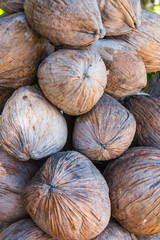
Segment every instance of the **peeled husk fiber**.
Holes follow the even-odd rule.
[[[40,64],[42,55],[47,42],[46,40],[42,38],[30,28],[28,24],[25,16],[23,12],[20,12],[4,17],[0,19],[0,36],[1,34],[0,43],[0,89],[9,88],[18,88],[18,87],[33,83],[36,81],[36,73],[38,65]]]
[[[44,94],[48,99],[52,103],[69,115],[78,115],[83,114],[87,112],[96,104],[103,94],[107,81],[107,73],[105,65],[100,55],[96,52],[92,52],[90,49],[86,48],[86,49],[77,50],[73,50],[65,49],[59,50],[53,53],[40,64],[37,75],[39,84]]]
[[[160,150],[156,148],[148,147],[136,147],[129,149],[118,158],[114,161],[110,162],[110,165],[108,165],[104,173],[104,177],[105,177],[109,186],[111,203],[112,215],[124,228],[136,235],[143,236],[152,235],[160,232],[160,187],[159,189],[160,175],[159,173],[160,169]]]
[[[6,12],[10,14],[15,12],[19,12],[23,11],[23,6],[24,0],[0,0],[0,8],[1,8]]]
[[[47,38],[54,46],[59,45],[67,45],[75,47],[86,46],[100,38],[104,37],[105,33],[105,29],[102,24],[101,14],[100,13],[97,2],[96,0],[73,0],[69,1],[57,0],[50,1],[40,0],[25,0],[24,5],[24,10],[29,23],[33,29],[37,31],[41,35]]]
[[[53,240],[53,238],[52,238],[45,233],[37,226],[36,225],[30,218],[26,218],[21,220],[20,220],[10,225],[8,228],[4,229],[2,233],[0,233],[0,239],[3,240],[40,240]]]
[[[98,40],[90,46],[93,51],[97,51],[102,58],[104,62],[106,67],[109,71],[107,78],[107,84],[104,92],[114,97],[119,98],[130,95],[139,91],[144,87],[145,87],[147,83],[147,79],[145,66],[143,61],[141,57],[136,52],[133,47],[121,40],[115,39],[105,39],[101,40]]]
[[[144,62],[146,69],[147,73],[159,71],[160,69],[160,53],[158,50],[160,46],[160,16],[157,14],[150,11],[144,10],[142,10],[142,13],[141,24],[138,29],[137,29],[133,32],[119,37],[129,44],[133,46],[133,47],[142,58]]]
[[[133,139],[135,133],[136,127],[136,123],[134,118],[132,114],[121,105],[118,101],[106,94],[105,93],[95,106],[87,113],[83,115],[76,118],[74,126],[73,135],[73,145],[75,149],[88,157],[89,159],[99,161],[104,161],[108,160],[113,159],[121,155],[124,151],[128,149]]]
[[[20,88],[14,92],[5,105],[2,113],[1,134],[1,144],[4,149],[10,154],[14,156],[20,160],[25,161],[31,158],[34,159],[40,159],[50,155],[62,149],[66,142],[67,138],[67,127],[66,122],[63,116],[56,107],[49,103],[41,92],[41,91],[30,86],[26,86]]]
[[[45,232],[54,238],[61,240],[69,239],[72,240],[89,240],[101,233],[108,224],[110,217],[110,204],[108,187],[102,175],[92,163],[92,162],[80,153],[73,151],[68,151],[66,152],[62,152],[56,153],[50,157],[37,174],[33,177],[31,181],[22,193],[23,202],[28,212],[36,224]]]
[[[101,0],[97,0],[101,12],[102,18],[102,22],[106,30],[106,36],[113,36],[125,34],[130,32],[136,29],[140,25],[141,21],[141,12],[142,10],[140,4],[140,0],[107,0],[103,1]]]
[[[15,221],[27,216],[27,214],[26,210],[23,205],[21,198],[21,192],[31,179],[37,171],[38,170],[38,166],[32,161],[24,162],[20,162],[16,159],[14,158],[6,152],[0,146],[0,221],[9,222]]]
[[[160,127],[160,123],[159,118],[160,120],[160,99],[158,98],[142,94],[143,95],[134,95],[124,99],[124,106],[132,113],[135,118],[136,122],[136,134],[135,136],[136,140],[140,146],[150,146],[158,148],[160,148],[160,133],[159,131]]]

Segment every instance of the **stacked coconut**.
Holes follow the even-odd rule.
[[[75,240],[106,239],[113,240],[160,239],[160,192],[159,188],[160,180],[160,133],[159,129],[160,109],[160,99],[149,95],[138,94],[147,84],[146,72],[160,71],[160,54],[158,50],[160,43],[160,16],[141,9],[139,0],[13,0],[0,1],[0,5],[7,13],[0,20],[0,107],[1,111],[0,126],[0,234],[0,240],[45,240],[49,239],[64,240]]]

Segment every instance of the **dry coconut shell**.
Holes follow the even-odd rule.
[[[44,94],[48,99],[52,103],[69,115],[78,115],[83,114],[87,112],[96,104],[103,94],[107,81],[107,73],[105,65],[98,53],[94,52],[94,53],[89,49],[79,50],[75,50],[63,49],[53,53],[41,63],[38,69],[38,78],[39,84]]]
[[[146,87],[144,88],[144,92],[149,94],[150,95],[154,97],[160,97],[160,71],[158,71],[148,82]]]
[[[66,122],[64,118],[60,112],[53,105],[48,102],[39,90],[34,88],[30,86],[26,86],[20,88],[14,92],[5,105],[2,113],[1,134],[1,143],[3,148],[10,154],[16,157],[20,160],[24,161],[30,159],[38,159],[43,158],[52,154],[62,149],[65,144],[67,137],[67,127]]]
[[[34,221],[42,230],[54,238],[63,240],[67,239],[74,240],[89,240],[101,233],[108,224],[110,217],[110,203],[107,183],[101,174],[92,163],[92,162],[80,153],[73,151],[69,151],[65,152],[56,153],[50,157],[37,174],[32,179],[29,185],[24,190],[22,194],[24,205]]]
[[[111,39],[105,39],[94,42],[91,46],[92,50],[98,52],[102,58],[104,62],[107,69],[109,69],[109,73],[107,77],[107,84],[104,92],[114,97],[119,98],[130,95],[139,91],[144,87],[145,87],[147,83],[147,79],[145,66],[142,59],[132,47],[128,44],[121,40]]]
[[[99,10],[98,5],[96,0],[77,0],[71,1],[55,0],[51,1],[39,0],[25,0],[24,7],[25,13],[31,27],[35,30],[41,35],[47,38],[54,46],[59,45],[67,45],[75,47],[85,46],[99,39],[104,37],[105,33],[105,29],[102,24],[101,15]]]
[[[33,162],[27,161],[29,162],[20,162],[18,161],[7,153],[0,147],[0,221],[9,222],[15,221],[24,217],[28,214],[27,213],[22,203],[21,196],[21,192],[28,183],[38,169],[37,165]]]
[[[112,217],[109,223],[103,232],[99,235],[93,239],[91,240],[137,240],[137,239],[134,234],[132,234],[119,225]]]
[[[149,147],[135,147],[128,150],[121,156],[114,161],[112,161],[105,171],[104,175],[109,185],[111,205],[112,209],[112,216],[125,228],[129,231],[137,235],[151,235],[160,232],[160,190],[159,186],[160,178],[160,150],[155,148]]]
[[[148,73],[153,72],[159,71],[160,69],[160,52],[156,49],[159,49],[160,45],[160,16],[157,14],[150,11],[144,10],[142,12],[141,24],[138,29],[137,29],[132,33],[127,34],[120,37],[122,39],[129,44],[134,47],[134,48],[142,58],[144,62],[146,69]]]
[[[29,26],[25,17],[24,13],[20,12],[22,13],[17,13],[4,17],[0,19],[0,36],[1,34],[0,43],[0,89],[9,88],[17,88],[21,86],[33,83],[36,79],[36,73],[38,65],[41,61],[41,57],[45,46],[47,41],[43,39],[32,30]]]
[[[159,240],[160,238],[160,232],[159,234],[155,234],[150,236],[137,236],[137,240]]]
[[[0,239],[3,240],[53,240],[53,238],[52,238],[45,233],[38,227],[36,225],[30,218],[25,218],[27,219],[23,219],[12,224],[1,233],[0,234]]]
[[[109,36],[120,35],[128,33],[139,27],[139,26],[141,22],[141,10],[140,0],[107,0],[103,1],[101,0],[97,0],[101,12],[102,18],[102,22],[106,30],[106,36]]]
[[[159,98],[153,97],[146,95],[134,95],[129,97],[124,100],[124,106],[132,113],[135,118],[137,124],[136,125],[136,139],[139,145],[144,146],[150,146],[158,148],[160,148],[160,131],[159,133],[160,125],[160,120],[159,122],[160,116],[160,100]]]
[[[122,106],[119,102],[108,95],[104,93],[103,97],[102,97],[91,111],[81,116],[77,117],[75,122],[73,134],[73,144],[76,150],[82,153],[92,160],[99,160],[103,161],[113,159],[121,155],[124,151],[128,149],[133,139],[135,133],[136,127],[136,123],[134,118],[131,113]]]
[[[1,8],[5,11],[10,14],[15,12],[19,12],[23,11],[23,6],[24,0],[0,0],[0,8]]]

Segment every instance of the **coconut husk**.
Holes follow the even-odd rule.
[[[102,24],[101,15],[99,10],[98,5],[96,0],[75,0],[69,1],[55,0],[51,1],[41,0],[25,0],[24,5],[24,10],[29,23],[33,29],[37,31],[41,35],[47,38],[54,46],[59,45],[67,45],[71,46],[76,47],[86,46],[100,38],[103,38],[105,34],[105,29]]]
[[[135,134],[136,126],[135,120],[131,113],[124,108],[118,101],[106,94],[105,93],[95,106],[87,113],[81,116],[77,117],[75,122],[73,134],[73,144],[76,150],[87,156],[89,159],[97,161],[104,161],[108,160],[113,159],[119,156],[126,150],[127,150],[131,143]]]
[[[154,97],[160,97],[160,72],[158,71],[148,82],[146,87],[144,88],[144,92],[149,94],[150,95]]]
[[[2,146],[7,152],[20,160],[25,161],[29,159],[40,159],[50,155],[62,149],[66,142],[67,138],[67,127],[66,122],[64,118],[57,108],[48,102],[42,93],[37,89],[30,86],[26,86],[20,88],[13,93],[6,103],[2,113],[1,132],[1,142]]]
[[[160,232],[159,234],[155,234],[150,236],[136,236],[137,238],[137,240],[159,240],[160,238]]]
[[[133,47],[142,58],[144,62],[146,69],[148,73],[153,72],[159,71],[160,69],[160,53],[158,50],[160,46],[160,16],[157,14],[150,11],[144,10],[142,12],[141,24],[138,29],[137,29],[132,33],[127,34],[119,37],[122,39]]]
[[[104,173],[104,176],[109,186],[112,210],[111,214],[121,225],[123,227],[136,235],[142,236],[146,236],[156,234],[160,232],[160,190],[159,186],[160,178],[160,150],[156,148],[148,147],[137,147],[129,149],[118,158],[114,161],[110,161],[110,165],[108,165]]]
[[[12,94],[14,90],[12,89],[7,89],[3,88],[5,89],[0,89],[0,113],[1,113],[5,104],[7,100]]]
[[[57,239],[68,239],[73,240],[77,239],[85,240],[94,238],[103,231],[108,224],[110,217],[110,209],[109,190],[106,182],[102,175],[92,163],[92,162],[83,155],[74,151],[69,151],[65,152],[56,153],[50,157],[37,174],[32,179],[29,185],[24,190],[22,194],[22,198],[25,206],[28,212],[36,224],[45,232],[49,235]]]
[[[107,81],[107,73],[105,65],[102,59],[98,53],[94,52],[87,48],[79,50],[73,50],[65,49],[57,51],[52,54],[41,63],[38,69],[37,75],[39,84],[44,94],[49,101],[69,115],[79,115],[83,114],[87,112],[96,104],[103,94]]]
[[[4,17],[0,19],[0,36],[1,34],[0,43],[0,89],[9,88],[17,88],[21,86],[33,83],[36,81],[36,74],[37,68],[41,60],[44,49],[46,45],[47,41],[34,32],[29,26],[25,17],[24,13],[20,12],[22,13],[17,13]]]
[[[16,159],[11,156],[0,147],[0,194],[1,192],[0,199],[0,221],[5,222],[12,222],[22,218],[28,215],[23,205],[21,198],[21,192],[31,179],[38,170],[38,166],[32,161],[24,162],[20,162]]]
[[[144,95],[134,95],[129,97],[124,100],[124,106],[132,113],[135,118],[136,122],[136,134],[135,136],[137,141],[140,146],[152,146],[158,148],[160,148],[160,132],[159,134],[160,123],[159,118],[160,120],[160,99],[155,97]]]
[[[1,8],[6,12],[9,14],[16,13],[14,12],[19,12],[23,11],[23,8],[24,0],[0,0],[0,8]]]
[[[125,34],[130,32],[136,29],[140,25],[141,21],[141,11],[140,0],[107,0],[103,1],[101,0],[97,0],[101,12],[103,24],[106,30],[106,36],[112,36]]]
[[[132,234],[126,230],[122,227],[112,218],[111,219],[109,223],[103,232],[95,238],[91,240],[137,240],[137,239],[134,234]]]
[[[25,219],[20,220],[12,224],[7,228],[0,234],[0,239],[3,240],[25,240],[53,240],[53,238],[49,236],[45,233],[37,226],[36,225],[33,221],[33,220],[29,218],[25,218]]]
[[[104,39],[95,42],[91,46],[92,50],[98,52],[102,58],[104,62],[107,69],[109,69],[109,73],[107,77],[107,84],[104,92],[114,97],[119,98],[130,95],[139,91],[144,87],[145,87],[147,83],[147,79],[145,66],[141,57],[136,52],[133,47],[121,40],[115,39]]]

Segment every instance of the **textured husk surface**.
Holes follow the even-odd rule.
[[[105,33],[105,29],[102,23],[101,15],[99,10],[98,5],[96,0],[73,0],[69,1],[55,0],[51,1],[39,0],[25,0],[24,6],[24,10],[27,18],[31,27],[35,30],[41,35],[47,38],[54,46],[59,45],[67,45],[75,47],[85,46],[99,39],[99,37],[104,37]]]
[[[12,94],[14,90],[15,89],[9,89],[3,88],[5,89],[0,89],[0,113],[1,113],[5,104],[7,100]]]
[[[10,14],[12,13],[19,12],[23,11],[23,6],[24,0],[0,0],[0,8],[1,8],[5,11]]]
[[[44,94],[48,99],[51,102],[66,113],[70,115],[78,115],[83,114],[87,112],[96,104],[103,94],[105,87],[107,83],[107,73],[105,65],[102,59],[98,53],[87,48],[85,49],[77,50],[73,50],[65,49],[59,50],[53,53],[41,63],[38,69],[38,81],[41,88]]]
[[[141,21],[141,11],[142,11],[139,0],[107,0],[101,1],[103,0],[97,0],[101,12],[102,18],[102,22],[106,30],[106,36],[113,36],[125,34],[131,32],[136,29],[140,25]]]
[[[143,236],[152,235],[160,232],[160,187],[159,189],[160,175],[159,173],[160,169],[160,150],[155,148],[149,147],[134,147],[136,148],[131,148],[114,161],[110,163],[107,167],[104,173],[104,177],[105,177],[109,186],[112,212],[112,216],[125,228],[136,235]]]
[[[46,44],[46,40],[42,38],[30,28],[28,24],[25,16],[23,12],[19,13],[15,13],[0,19],[0,50],[1,48],[0,55],[0,89],[7,88],[17,88],[24,85],[30,84],[36,81],[36,73],[38,65],[41,61],[41,57],[43,53],[44,48]]]
[[[137,240],[137,239],[134,234],[132,234],[126,230],[119,224],[113,219],[111,218],[110,222],[109,223],[103,232],[95,238],[92,240]]]
[[[114,39],[104,39],[97,41],[91,45],[91,49],[98,52],[102,58],[104,62],[107,69],[109,69],[109,73],[107,77],[107,84],[104,92],[114,97],[118,98],[130,95],[139,91],[146,86],[147,82],[146,71],[144,63],[141,57],[137,53],[132,46],[122,40]]]
[[[160,238],[160,232],[159,234],[155,234],[150,236],[137,236],[137,240],[159,240]]]
[[[146,87],[144,88],[144,92],[149,94],[150,95],[154,97],[160,97],[160,71],[158,71],[148,82]]]
[[[27,218],[20,220],[12,224],[7,228],[0,233],[0,239],[3,240],[53,240],[53,238],[52,238],[45,233],[37,226],[36,225],[30,218]]]
[[[135,137],[139,145],[144,146],[150,146],[158,148],[160,148],[160,131],[159,133],[160,125],[160,120],[159,122],[160,116],[160,99],[155,97],[144,95],[134,95],[129,97],[124,100],[124,106],[132,113],[135,118],[136,122],[136,133]]]
[[[91,111],[81,116],[77,117],[75,122],[73,134],[73,144],[76,150],[82,153],[87,156],[91,160],[104,161],[116,158],[120,155],[126,150],[127,150],[131,143],[133,139],[135,133],[136,127],[136,123],[134,118],[131,113],[122,106],[118,101],[106,94],[104,94],[97,104],[93,107]]]
[[[0,146],[0,201],[0,221],[8,222],[15,221],[24,217],[28,214],[27,213],[23,205],[21,198],[21,192],[31,179],[38,169],[37,165],[33,162],[29,161],[30,162],[20,162],[16,159],[11,156],[7,153]]]
[[[22,196],[24,204],[28,212],[37,225],[45,232],[51,236],[60,240],[70,239],[71,240],[88,240],[93,238],[102,232],[108,224],[110,217],[110,204],[108,187],[102,175],[92,163],[92,162],[80,153],[73,151],[68,151],[66,152],[62,152],[56,153],[50,157],[37,174],[32,179],[28,186],[23,191]]]
[[[50,155],[59,150],[62,149],[65,144],[67,137],[67,127],[66,122],[63,116],[56,107],[49,103],[41,92],[41,91],[30,86],[26,86],[20,88],[13,93],[6,103],[2,113],[1,134],[1,143],[3,148],[10,154],[16,157],[20,160],[37,159],[43,158]]]
[[[138,29],[131,33],[121,36],[119,37],[122,39],[134,47],[134,48],[142,58],[144,62],[146,69],[148,73],[153,72],[159,71],[160,69],[160,52],[156,49],[159,49],[160,45],[160,16],[157,14],[150,11],[144,10],[142,10],[142,13],[141,24]]]

